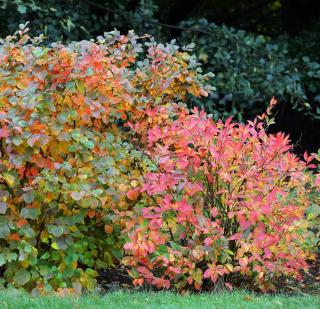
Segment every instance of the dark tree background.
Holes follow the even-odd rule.
[[[79,39],[86,35],[97,35],[104,31],[109,30],[109,27],[116,23],[123,29],[129,29],[133,20],[132,16],[136,14],[136,21],[140,14],[141,20],[148,21],[152,19],[166,24],[177,25],[182,21],[194,19],[204,18],[219,25],[223,24],[256,33],[274,37],[283,34],[294,36],[304,31],[314,31],[320,15],[320,6],[317,0],[197,0],[82,0],[0,0],[1,31],[2,35],[11,33],[21,20],[31,20],[41,27],[34,31],[42,30],[54,39]],[[174,36],[180,34],[179,30],[171,28],[169,33]],[[119,16],[128,16],[132,18],[119,20]],[[61,26],[55,29],[56,24]]]
[[[215,76],[210,83],[217,89],[208,99],[199,101],[191,97],[188,104],[202,106],[216,118],[224,118],[231,115],[241,122],[263,112],[273,95],[280,101],[275,114],[276,123],[270,128],[270,132],[283,131],[288,132],[296,145],[295,151],[301,154],[304,150],[315,151],[320,147],[320,60],[320,7],[317,0],[153,0],[0,0],[0,37],[14,33],[20,23],[31,21],[31,34],[45,33],[48,42],[90,39],[116,28],[124,32],[133,29],[140,34],[149,33],[155,36],[158,41],[164,42],[176,38],[180,44],[196,43],[194,52],[202,63],[204,70],[213,72]]]

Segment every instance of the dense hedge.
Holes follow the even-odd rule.
[[[319,180],[309,170],[311,157],[305,155],[305,163],[291,154],[288,139],[283,134],[267,135],[260,120],[244,125],[220,121],[216,123],[202,111],[189,112],[183,103],[188,95],[196,97],[207,96],[211,88],[206,85],[210,76],[202,74],[195,57],[173,44],[158,44],[147,36],[139,37],[131,31],[126,37],[117,32],[106,33],[95,41],[74,42],[67,45],[55,43],[50,47],[41,46],[41,37],[30,39],[26,25],[20,25],[20,31],[0,41],[0,259],[1,285],[21,287],[35,292],[93,290],[99,270],[122,263],[129,266],[135,284],[150,283],[160,288],[172,286],[182,290],[188,286],[200,289],[204,281],[215,283],[221,277],[232,283],[232,274],[242,276],[264,290],[273,289],[276,278],[282,275],[299,277],[299,270],[308,268],[306,260],[313,257],[313,247],[317,241],[308,228],[312,216],[304,217],[307,212],[316,213]]]

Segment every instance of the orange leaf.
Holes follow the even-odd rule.
[[[113,231],[113,227],[110,225],[106,225],[105,224],[104,229],[107,234],[111,234]]]
[[[9,238],[10,240],[14,240],[19,241],[20,239],[19,235],[16,233],[12,233],[14,234],[11,234]]]
[[[134,279],[133,282],[134,286],[142,286],[142,285],[144,281],[144,279],[140,278],[138,279]]]
[[[17,227],[20,228],[29,223],[28,222],[26,219],[23,218],[21,219],[17,222]]]
[[[91,218],[95,217],[96,214],[95,210],[89,210],[87,214],[89,218]]]
[[[128,199],[133,201],[137,199],[139,195],[139,191],[137,190],[129,190],[127,193],[127,197]]]

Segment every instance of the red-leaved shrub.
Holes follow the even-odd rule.
[[[131,124],[136,133],[136,143],[145,149],[146,154],[154,164],[154,169],[145,174],[145,181],[140,191],[149,197],[148,204],[136,209],[127,230],[129,238],[124,247],[128,255],[123,262],[132,267],[131,273],[135,280],[135,284],[149,283],[158,287],[175,287],[181,290],[191,284],[197,289],[201,288],[205,280],[215,283],[221,278],[232,280],[237,274],[252,281],[262,290],[274,289],[275,278],[284,275],[300,278],[299,270],[307,270],[307,259],[312,257],[308,243],[311,239],[305,214],[310,202],[308,197],[312,175],[306,170],[311,157],[305,156],[306,163],[300,160],[290,151],[292,147],[284,134],[268,135],[263,128],[263,122],[256,120],[247,124],[232,123],[230,118],[224,123],[220,121],[216,123],[203,112],[195,110],[191,113],[181,105],[172,104],[168,107],[155,107],[147,111],[145,123]]]

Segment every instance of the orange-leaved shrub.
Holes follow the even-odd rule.
[[[170,107],[170,103],[182,101],[188,93],[196,96],[207,95],[206,87],[202,85],[207,77],[201,74],[194,57],[172,44],[161,45],[146,37],[138,37],[131,31],[126,37],[116,31],[108,33],[94,41],[73,42],[68,45],[55,43],[48,47],[42,43],[42,37],[29,38],[27,25],[20,25],[20,31],[0,41],[0,285],[22,287],[35,293],[44,293],[52,290],[78,292],[83,288],[90,290],[94,288],[99,270],[119,264],[122,257],[123,241],[120,236],[130,217],[131,210],[141,204],[144,198],[138,191],[143,182],[143,174],[154,165],[132,141],[132,135],[125,123],[132,120],[138,127],[138,120],[147,121],[145,112],[158,105]]]
[[[264,290],[275,289],[278,277],[301,278],[300,270],[308,270],[307,259],[313,259],[313,250],[316,240],[310,231],[306,213],[312,203],[311,194],[315,190],[314,177],[310,171],[312,157],[306,154],[304,162],[294,155],[288,137],[281,133],[273,135],[266,133],[262,119],[268,117],[267,114],[246,124],[232,123],[231,119],[215,122],[203,112],[195,109],[191,112],[179,104],[173,104],[169,106],[157,106],[145,112],[145,121],[129,124],[135,132],[134,143],[143,150],[145,154],[153,163],[153,170],[144,174],[144,182],[140,189],[140,194],[148,196],[147,204],[135,209],[125,231],[129,235],[124,246],[127,253],[123,263],[131,267],[130,271],[136,285],[149,284],[162,288],[174,287],[181,290],[191,286],[198,290],[205,284],[209,286],[220,281],[230,288],[233,282],[244,279],[258,288]]]

